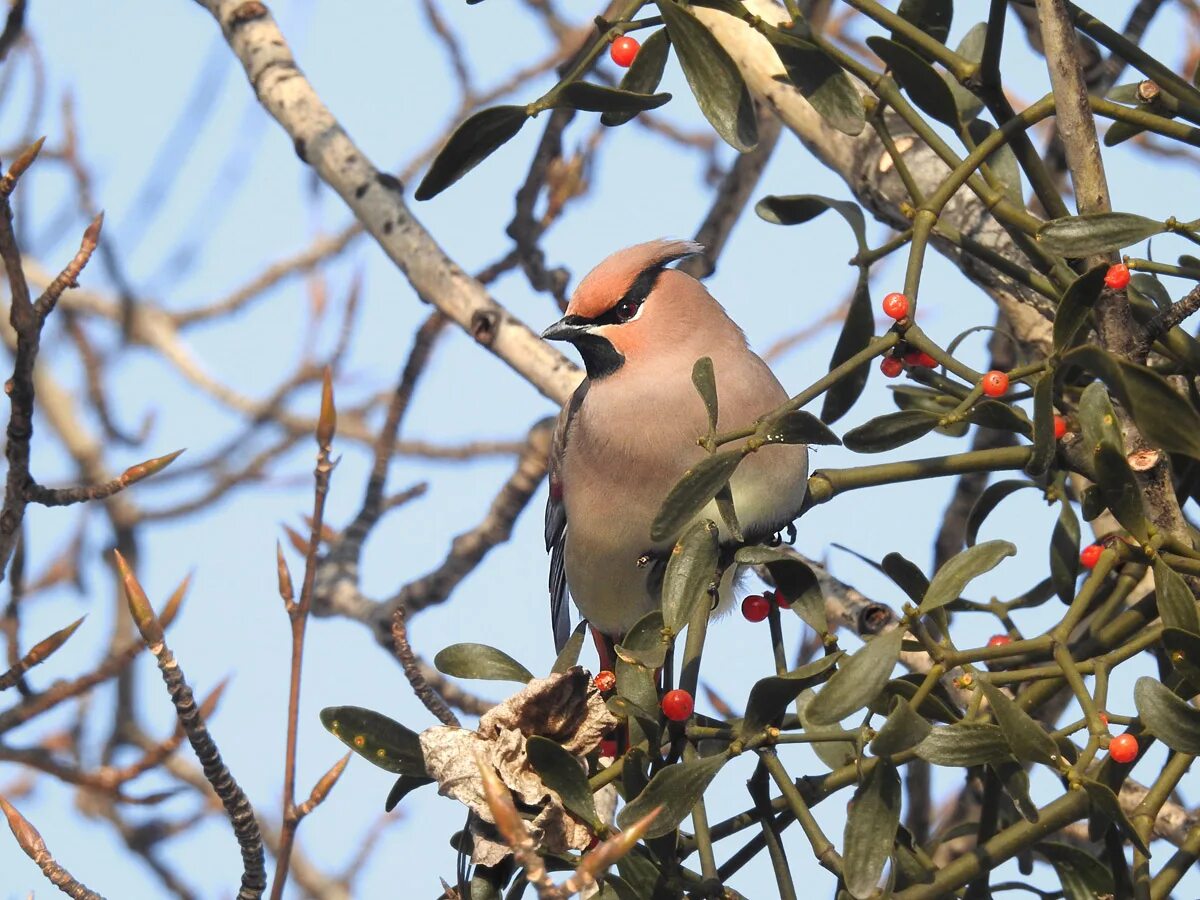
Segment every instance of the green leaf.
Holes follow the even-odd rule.
[[[839,64],[817,45],[806,39],[810,32],[787,31],[762,23],[761,31],[775,50],[784,68],[788,81],[796,88],[829,126],[852,137],[860,134],[865,126],[865,112],[861,96]]]
[[[1180,453],[1200,460],[1200,415],[1192,404],[1177,393],[1163,377],[1147,367],[1127,361],[1094,346],[1088,345],[1074,350],[1064,358],[1064,362],[1079,365],[1097,374],[1130,413],[1149,442],[1171,453]]]
[[[423,778],[428,777],[423,754],[417,734],[386,716],[370,710],[353,706],[338,706],[321,709],[320,716],[322,725],[349,748],[373,764],[390,772]]]
[[[664,633],[665,625],[662,611],[653,610],[634,623],[625,636],[622,642],[614,647],[618,661],[622,661],[651,671],[662,666],[670,643]],[[646,709],[657,708],[657,692],[652,695],[645,695],[634,699]],[[620,673],[616,672],[618,679],[618,689],[620,685]]]
[[[1143,127],[1124,121],[1112,121],[1103,135],[1103,144],[1107,147],[1114,147],[1146,131]]]
[[[617,678],[617,696],[632,704],[634,716],[630,723],[630,744],[635,747],[644,740],[656,741],[659,729],[658,706],[659,702],[655,676],[653,668],[624,659],[618,654],[614,663],[614,672]],[[662,644],[663,619],[660,610],[653,610],[634,623],[624,638],[623,646],[635,652],[650,650]],[[628,710],[618,713],[615,709],[613,714],[628,715]],[[610,698],[609,705],[612,710],[612,701],[617,698]]]
[[[1049,552],[1051,576],[1056,594],[1065,605],[1070,605],[1074,598],[1079,569],[1079,560],[1081,540],[1081,531],[1080,526],[1069,501],[1064,498],[1060,501],[1060,510],[1057,522],[1051,537]]]
[[[1004,558],[1015,555],[1016,547],[1009,542],[998,539],[977,544],[951,557],[936,572],[918,608],[923,614],[942,607],[958,599],[969,582],[975,578],[995,568]]]
[[[1131,842],[1147,857],[1151,857],[1151,851],[1146,841],[1142,838],[1121,806],[1116,795],[1108,786],[1089,778],[1080,776],[1079,781],[1087,793],[1094,810],[1104,818],[1115,824],[1125,838]]]
[[[909,384],[888,384],[888,388],[892,393],[892,398],[897,408],[904,410],[915,409],[936,413],[940,416],[952,411],[960,402],[960,398],[932,389]]]
[[[870,896],[875,892],[886,864],[890,858],[899,823],[901,803],[901,783],[895,767],[882,759],[867,773],[855,792],[848,810],[844,834],[843,875],[846,888],[852,896],[861,900]]]
[[[1128,105],[1133,105],[1139,103],[1139,88],[1140,82],[1132,82],[1122,85],[1118,85],[1111,88],[1106,95],[1106,99],[1116,102]]]
[[[1019,408],[997,400],[983,399],[976,402],[970,411],[970,421],[983,427],[1012,432],[1028,437],[1032,435],[1032,426],[1026,414]]]
[[[840,651],[818,659],[783,675],[771,676],[761,679],[751,688],[740,730],[743,740],[756,735],[783,713],[802,691],[824,682],[829,676],[829,670],[843,655]]]
[[[710,454],[684,473],[683,477],[672,488],[665,499],[652,525],[650,536],[653,541],[660,542],[671,538],[711,501],[719,490],[727,483],[743,457],[741,449]]]
[[[1106,443],[1101,445],[1094,458],[1097,482],[1108,509],[1121,525],[1141,541],[1149,541],[1149,528],[1143,503],[1142,492],[1123,453]]]
[[[929,580],[917,565],[897,552],[888,552],[879,565],[883,572],[897,584],[913,602],[919,604],[929,588]]]
[[[1103,444],[1107,444],[1119,450],[1123,447],[1123,436],[1105,386],[1102,382],[1091,382],[1082,392],[1078,409],[1078,417],[1085,442],[1093,453]]]
[[[897,82],[906,92],[914,104],[931,117],[945,124],[953,126],[958,126],[958,112],[954,97],[948,85],[922,57],[904,45],[876,35],[866,38],[867,45],[883,60]]]
[[[1034,449],[1030,459],[1025,468],[1026,473],[1040,478],[1047,472],[1057,453],[1057,441],[1055,436],[1053,403],[1054,389],[1054,376],[1052,370],[1039,377],[1034,387],[1034,423],[1032,436]]]
[[[617,867],[621,878],[632,890],[635,900],[646,898],[653,900],[665,900],[673,895],[665,892],[665,877],[662,871],[663,866],[644,845],[638,845],[618,860]]]
[[[1158,612],[1165,626],[1179,629],[1200,636],[1200,615],[1197,611],[1196,598],[1184,579],[1158,556],[1153,565]]]
[[[1152,677],[1144,676],[1136,680],[1134,692],[1135,707],[1142,722],[1151,733],[1176,752],[1200,756],[1200,711],[1179,697],[1163,684]]]
[[[1166,231],[1165,223],[1139,215],[1113,212],[1083,214],[1051,220],[1040,227],[1036,239],[1050,252],[1072,258],[1079,258],[1121,249]]]
[[[859,754],[859,749],[854,742],[842,739],[833,739],[833,735],[842,733],[839,725],[816,725],[808,719],[808,708],[815,699],[816,695],[811,689],[805,689],[796,702],[796,713],[807,735],[815,740],[808,745],[812,752],[831,769],[836,769],[855,761]]]
[[[618,825],[624,830],[658,807],[662,809],[646,830],[645,837],[651,839],[670,834],[689,815],[709,784],[728,759],[724,753],[715,756],[682,762],[662,768],[653,776],[645,789],[622,809],[617,818]]]
[[[436,782],[433,778],[402,774],[398,778],[391,789],[385,801],[385,812],[390,812],[410,793],[417,788]]]
[[[1029,774],[1024,765],[1011,758],[1005,760],[989,763],[989,767],[1000,780],[1004,787],[1005,792],[1009,795],[1021,816],[1031,822],[1037,822],[1039,818],[1039,811],[1030,794],[1030,781]]]
[[[1138,273],[1131,275],[1129,288],[1135,295],[1147,298],[1161,311],[1169,308],[1172,304],[1172,299],[1163,284],[1153,274]]]
[[[961,722],[953,725],[934,727],[926,738],[917,745],[916,752],[919,757],[934,765],[953,767],[966,767],[1001,761],[1010,757],[1011,751],[1002,731],[998,726],[980,723]]]
[[[1003,732],[1014,755],[1021,760],[1031,760],[1054,766],[1058,755],[1057,746],[1040,724],[1033,719],[1013,700],[999,688],[984,680],[979,680],[978,684],[987,699],[997,723]]]
[[[1034,482],[1023,479],[1011,479],[997,482],[987,487],[979,497],[968,516],[965,533],[967,547],[975,545],[979,530],[985,520],[1003,499],[1023,488],[1038,487]]]
[[[947,71],[941,74],[947,83],[954,97],[960,122],[973,122],[985,106],[983,101],[973,93],[962,85]],[[958,55],[971,62],[980,63],[986,38],[987,26],[986,22],[979,22],[966,32],[955,51]],[[1020,184],[1019,179],[1016,184]]]
[[[501,900],[501,891],[506,875],[497,867],[476,866],[465,894],[473,900]],[[464,855],[470,855],[468,850]]]
[[[611,873],[604,876],[604,881],[599,887],[599,892],[594,895],[595,900],[638,900],[642,897],[652,894],[652,890],[644,893],[638,891],[623,879]]]
[[[498,649],[487,645],[475,643],[460,643],[449,646],[438,652],[434,659],[435,668],[444,674],[456,677],[470,679],[512,681],[526,683],[533,679],[532,673],[509,655]]]
[[[619,86],[621,90],[642,94],[654,94],[663,76],[669,53],[670,42],[666,29],[657,29],[645,40],[621,81]],[[612,127],[626,123],[636,116],[636,112],[606,112],[600,117],[601,125]]]
[[[1077,336],[1086,322],[1104,286],[1104,279],[1108,266],[1103,264],[1096,266],[1074,279],[1065,292],[1055,314],[1053,330],[1053,342],[1056,350],[1063,351],[1074,345]]]
[[[851,228],[860,251],[867,249],[864,214],[859,205],[852,201],[845,201],[814,194],[795,195],[769,195],[756,202],[755,213],[769,223],[788,226],[805,223],[818,217],[826,211],[831,209],[839,213]]]
[[[710,357],[706,356],[695,361],[692,373],[692,381],[704,404],[706,409],[710,431],[716,432],[718,420],[719,408],[713,363]]]
[[[822,421],[812,414],[802,410],[793,410],[785,414],[770,427],[763,439],[768,443],[824,445],[841,445],[841,440]]]
[[[504,105],[482,110],[469,117],[457,128],[437,155],[413,196],[419,201],[431,199],[455,182],[519,132],[529,117],[525,106]]]
[[[940,682],[923,698],[917,711],[919,715],[931,721],[935,720],[949,724],[960,720],[963,715],[945,687]],[[872,711],[882,714],[888,710],[887,704],[881,702],[885,697],[889,703],[892,698],[899,697],[911,703],[924,681],[924,675],[919,673],[908,673],[888,682],[882,695],[872,706]]]
[[[736,509],[734,505],[731,488],[728,483],[720,488],[714,497],[714,501],[721,519],[725,525],[731,538],[737,542],[743,542],[745,538],[738,521]]]
[[[953,17],[953,0],[902,0],[897,10],[897,15],[938,41],[944,44],[949,34]],[[893,30],[892,38],[897,41],[905,41],[904,37]],[[905,44],[918,51],[916,44]],[[967,57],[977,62],[980,57]],[[972,31],[981,27],[977,25]]]
[[[709,589],[713,582],[718,560],[718,531],[712,520],[704,519],[691,524],[683,533],[673,549],[665,571],[662,592],[662,614],[665,627],[673,634],[679,634],[690,621],[698,604],[710,602]]]
[[[1006,141],[986,156],[985,162],[992,175],[1000,180],[1006,197],[1019,207],[1024,206],[1020,168],[1014,152]],[[998,129],[982,119],[975,119],[969,122],[968,129],[970,135],[977,144],[982,142]]]
[[[609,113],[632,114],[657,108],[667,103],[673,96],[669,93],[646,94],[579,81],[564,86],[557,97],[554,105],[584,111]]]
[[[874,316],[871,303],[867,270],[864,266],[860,271],[856,288],[847,311],[841,332],[829,363],[829,369],[832,370],[868,347],[874,332]],[[824,398],[820,418],[830,425],[850,410],[863,392],[870,373],[870,362],[866,362],[840,380],[827,391]]]
[[[822,636],[829,632],[824,600],[819,581],[812,569],[790,549],[756,546],[739,548],[734,559],[744,565],[766,565],[778,592],[787,600],[790,607],[809,627]]]
[[[1106,508],[1102,495],[1098,487],[1094,484],[1084,489],[1080,498],[1080,510],[1082,519],[1087,522],[1093,521],[1105,512]]]
[[[552,674],[560,674],[572,668],[577,664],[584,642],[587,625],[586,621],[581,621],[559,653],[551,670]]]
[[[896,628],[873,638],[855,653],[846,659],[807,707],[807,718],[815,725],[832,725],[866,706],[884,689],[899,658],[903,629]]]
[[[1174,627],[1165,627],[1162,636],[1162,642],[1168,653],[1168,657],[1172,665],[1181,676],[1187,679],[1196,690],[1200,691],[1200,638],[1194,634]]]
[[[875,453],[894,449],[916,440],[933,430],[940,418],[937,414],[919,410],[906,410],[877,417],[843,434],[843,443],[846,448],[859,453]]]
[[[750,94],[736,65],[722,45],[691,13],[671,0],[656,0],[685,76],[702,112],[719,136],[740,153],[753,149],[758,140],[757,117]]]
[[[921,743],[931,733],[932,725],[908,704],[903,698],[897,697],[885,722],[871,742],[870,749],[878,756],[890,756],[907,750]]]
[[[1042,842],[1034,846],[1034,852],[1040,855],[1054,867],[1064,894],[1064,900],[1094,900],[1098,897],[1111,896],[1116,892],[1112,873],[1108,867],[1091,853],[1079,848],[1056,842]]]
[[[539,735],[532,735],[527,739],[526,750],[530,763],[544,784],[559,795],[565,808],[581,820],[594,827],[601,824],[596,812],[593,797],[585,769],[581,766],[580,761],[555,741]]]

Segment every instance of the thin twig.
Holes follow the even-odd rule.
[[[435,717],[445,725],[459,728],[462,724],[437,691],[431,687],[418,666],[418,661],[408,639],[405,617],[407,608],[402,603],[396,605],[392,621],[392,635],[395,653],[416,696]]]
[[[0,796],[0,809],[5,815],[14,836],[24,852],[37,864],[47,879],[61,891],[76,900],[103,900],[102,896],[79,882],[63,867],[53,857],[37,829],[14,808],[4,797]]]
[[[331,459],[331,447],[336,428],[336,410],[334,402],[331,372],[327,369],[324,376],[320,414],[316,431],[318,453],[314,476],[314,495],[311,532],[305,562],[305,573],[298,604],[287,604],[292,637],[283,799],[283,820],[271,895],[272,900],[280,900],[287,878],[297,827],[303,815],[295,801],[296,762],[298,741],[300,692],[305,633],[315,589],[318,565],[318,553],[330,478],[334,465]],[[329,773],[318,785],[328,782],[325,792],[330,789],[340,773],[339,768],[335,774]]]
[[[139,582],[123,557],[115,553],[131,615],[147,646],[155,657],[180,721],[207,779],[227,812],[241,850],[243,869],[237,900],[258,900],[266,889],[266,877],[261,836],[253,809],[247,797],[225,764],[197,706],[192,692],[174,655],[166,645],[162,625],[156,616]]]

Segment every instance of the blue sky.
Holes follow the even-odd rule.
[[[128,0],[117,17],[107,4],[61,0],[32,6],[29,24],[45,64],[47,103],[35,130],[55,145],[62,135],[61,98],[70,93],[106,230],[138,292],[174,310],[202,305],[350,219],[337,197],[315,185],[282,131],[260,110],[211,18],[196,3]],[[232,771],[265,814],[278,816],[285,728],[289,631],[275,589],[274,547],[281,521],[295,524],[309,505],[313,445],[303,442],[266,483],[234,494],[200,516],[143,527],[143,582],[152,598],[164,598],[185,573],[195,569],[195,585],[169,640],[197,692],[234,677],[211,728]],[[458,104],[449,70],[415,3],[371,4],[369,12],[332,2],[283,0],[272,7],[305,73],[360,147],[381,169],[401,166],[445,126]],[[703,162],[637,127],[610,135],[591,173],[592,189],[543,242],[548,261],[581,276],[612,249],[654,237],[691,235],[707,210]],[[835,307],[853,283],[853,237],[833,215],[794,230],[768,225],[750,214],[738,226],[710,286],[759,350]],[[412,621],[412,641],[427,658],[449,643],[474,640],[497,645],[539,673],[554,660],[546,604],[540,492],[513,533],[445,604]],[[364,560],[363,589],[380,598],[437,564],[453,536],[477,523],[513,466],[508,458],[465,465],[401,459],[390,469],[390,489],[428,480],[428,495],[389,516],[371,537]],[[316,713],[323,706],[348,703],[378,709],[418,730],[435,723],[410,693],[398,666],[354,623],[316,619],[309,630],[298,781],[302,793],[341,754],[341,746],[320,727]],[[871,596],[897,607],[903,600],[894,586],[830,544],[842,543],[877,559],[893,549],[927,567],[949,480],[853,495],[815,510],[801,522],[799,547]],[[518,439],[551,405],[456,330],[443,338],[405,424],[404,437],[450,443],[479,438]],[[330,301],[340,305],[355,272],[364,276],[361,315],[337,398],[346,405],[391,388],[425,308],[378,249],[361,240],[325,272]],[[180,447],[201,458],[238,430],[239,422],[143,349],[131,348],[112,366],[111,383],[118,419],[130,428],[154,414],[147,444],[110,451],[113,470]],[[189,332],[192,349],[211,374],[249,396],[262,397],[287,373],[305,336],[309,302],[303,283],[292,279],[231,321]],[[475,270],[507,252],[512,199],[540,133],[539,121],[440,198],[414,207],[416,214],[464,269]],[[72,792],[43,777],[33,795],[18,802],[64,865],[109,897],[157,896],[157,881],[123,849],[107,823],[80,814]],[[434,896],[455,868],[447,837],[462,824],[461,808],[426,788],[410,797],[358,881],[362,897],[394,896],[401,876],[407,896]],[[89,517],[86,591],[54,590],[27,604],[24,635],[29,642],[87,612],[85,627],[31,679],[38,685],[88,669],[104,646],[112,615],[112,584],[99,560],[109,541],[100,515]],[[325,805],[300,827],[302,850],[329,871],[344,866],[381,812],[391,777],[356,758]],[[444,15],[464,35],[468,59],[481,87],[538,57],[544,45],[543,29],[516,4],[494,0],[474,6],[446,2]],[[1195,215],[1194,167],[1121,149],[1107,156],[1116,207],[1157,217]],[[1015,595],[1041,576],[1054,515],[1030,491],[1011,498],[987,523],[980,537],[1015,537],[1020,554],[977,583],[978,594]],[[60,169],[45,163],[21,188],[17,215],[36,242],[27,248],[52,268],[72,254],[84,222],[66,212],[70,186]],[[765,630],[733,617],[712,630],[702,678],[735,705],[771,666]],[[163,853],[201,897],[233,896],[238,856],[224,818],[216,816]],[[930,255],[922,285],[922,325],[943,344],[964,328],[993,322],[993,308],[939,256]],[[849,195],[846,187],[785,135],[757,192]],[[356,512],[370,459],[360,446],[344,445],[328,504],[335,527]],[[29,512],[31,572],[37,572],[73,534],[77,513],[35,508]],[[794,393],[824,373],[836,331],[828,331],[775,363],[780,379]],[[492,288],[497,299],[538,330],[557,317],[552,303],[518,276],[505,276]],[[13,842],[0,839],[0,898],[51,890]],[[142,659],[138,689],[148,730],[164,737],[173,727],[172,709],[149,660]],[[1005,59],[1018,59],[1014,89],[1027,102],[1044,93],[1045,67],[1011,28]],[[0,114],[0,146],[10,146],[24,128],[31,66],[24,60]],[[723,772],[709,809],[713,821],[745,808],[746,759]],[[71,482],[75,474],[41,422],[34,445],[34,472],[47,483]],[[1172,64],[1179,58],[1183,16],[1169,5],[1154,24],[1148,44]],[[785,836],[797,884],[831,885],[795,828]],[[705,127],[673,63],[663,85],[677,97],[663,113],[692,130]],[[49,331],[43,360],[66,385],[78,385],[79,369],[59,330]],[[839,431],[895,407],[877,373]],[[180,135],[150,217],[139,197],[172,128]],[[137,502],[156,508],[195,495],[200,484],[136,487]],[[760,858],[731,883],[747,897],[771,896],[773,878]],[[189,101],[199,71],[210,71],[212,115],[195,122]],[[91,698],[89,747],[100,743],[112,692],[102,689]],[[963,444],[933,435],[884,459],[957,451]],[[819,807],[816,816],[832,836],[842,833],[841,796]],[[876,268],[873,297],[899,285],[902,260]],[[795,774],[823,771],[807,750],[792,747],[784,759]],[[955,624],[961,643],[984,642],[993,627],[966,619]],[[853,465],[854,455],[833,447],[815,454],[815,466]],[[588,139],[592,116],[582,115],[567,134],[568,148]],[[968,363],[983,364],[985,334],[963,344]],[[82,277],[85,287],[111,287],[95,262]],[[196,808],[191,797],[163,804],[170,818]],[[581,22],[595,11],[590,4],[559,4]],[[13,734],[15,745],[35,741],[46,723]],[[1113,708],[1132,712],[1127,693],[1114,687]],[[0,763],[0,788],[18,777],[16,767]],[[952,771],[936,782],[942,797],[956,788]],[[498,700],[508,685],[470,685]],[[952,43],[975,21],[960,11]],[[513,100],[527,102],[550,83],[541,81]],[[316,397],[307,393],[294,409],[315,412]],[[326,348],[337,338],[331,323],[318,336]],[[1190,875],[1180,894],[1195,895],[1200,879]],[[66,727],[75,712],[67,707],[53,721]],[[1184,249],[1163,240],[1162,256]],[[182,267],[176,249],[195,251]],[[102,330],[107,349],[120,339]]]

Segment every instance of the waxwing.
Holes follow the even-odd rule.
[[[721,431],[746,427],[785,401],[788,395],[762,359],[748,348],[744,334],[699,281],[667,265],[703,249],[691,241],[656,240],[620,250],[601,263],[580,282],[562,319],[543,332],[544,339],[571,341],[583,359],[587,376],[559,415],[550,457],[545,539],[551,555],[550,584],[552,619],[556,644],[561,648],[570,633],[568,593],[594,630],[618,640],[636,621],[658,605],[647,584],[654,569],[646,560],[665,560],[678,535],[654,543],[650,527],[669,489],[707,452],[696,442],[708,429],[706,408],[691,379],[695,361],[707,355],[714,364]],[[806,488],[808,453],[804,445],[767,446],[743,459],[729,484],[746,542],[765,540],[790,524],[800,511]],[[697,515],[723,523],[713,503]],[[721,608],[733,598],[725,579]]]

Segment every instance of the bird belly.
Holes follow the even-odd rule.
[[[768,445],[747,456],[735,471],[730,483],[736,513],[741,531],[751,540],[766,538],[783,528],[796,517],[804,500],[807,484],[808,449],[801,445]],[[718,524],[722,542],[732,540],[714,500],[702,509],[696,518],[709,518]]]
[[[663,499],[636,483],[610,484],[606,489],[586,492],[591,502],[571,504],[565,560],[567,579],[574,602],[582,616],[601,632],[619,637],[643,616],[658,606],[647,585],[652,565],[637,565],[643,553],[661,557],[674,541],[654,544],[649,540],[650,525]],[[752,539],[762,539],[781,529],[795,517],[804,498],[807,472],[807,450],[801,446],[769,446],[747,456],[730,481],[741,530]],[[732,602],[735,574],[732,567],[723,580],[714,616],[728,609]],[[732,540],[715,504],[710,502],[692,521],[708,518],[719,524],[722,542]],[[680,478],[686,465],[681,463]]]
[[[596,540],[586,533],[575,539],[576,527],[573,522],[568,534],[565,559],[567,578],[573,600],[580,613],[594,627],[602,633],[619,638],[639,619],[655,608],[647,583],[650,566],[638,566],[638,558],[631,550],[629,545],[619,546]]]

